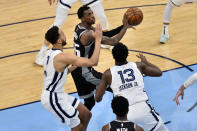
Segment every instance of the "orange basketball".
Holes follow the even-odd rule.
[[[142,21],[143,19],[143,15],[142,11],[138,8],[130,8],[125,12],[126,16],[127,19],[129,24],[133,26],[139,25]]]

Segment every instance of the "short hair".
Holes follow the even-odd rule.
[[[51,27],[48,31],[47,31],[45,35],[45,39],[51,43],[54,44],[56,43],[59,37],[59,28],[56,26]]]
[[[125,62],[128,56],[128,50],[127,46],[126,46],[123,44],[119,42],[120,43],[116,44],[112,50],[112,52],[113,58],[114,58],[116,62]]]
[[[122,96],[115,96],[112,101],[111,106],[113,111],[118,117],[122,117],[126,115],[127,115],[127,114],[129,110],[129,103],[127,99]]]
[[[81,19],[84,15],[84,11],[85,11],[89,9],[91,8],[86,5],[83,6],[81,6],[78,10],[77,14],[79,19]]]

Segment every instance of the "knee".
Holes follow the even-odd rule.
[[[92,115],[92,114],[89,110],[87,113],[87,118],[90,119],[91,119]]]
[[[92,115],[92,114],[88,109],[84,111],[83,114],[83,118],[84,122],[87,122],[91,119]]]

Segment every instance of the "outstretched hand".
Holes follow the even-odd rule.
[[[145,64],[149,62],[147,61],[146,57],[142,54],[140,53],[137,55],[136,56],[141,59],[141,62],[145,63]]]
[[[102,37],[102,28],[100,24],[97,24],[96,27],[95,32],[93,32],[93,36],[95,37],[95,40],[97,40],[101,41]]]
[[[182,101],[184,98],[184,91],[185,87],[182,85],[177,92],[176,95],[173,100],[175,101],[177,105],[181,105],[180,104],[178,97],[181,96]]]
[[[51,6],[54,2],[55,4],[55,0],[48,0],[48,1]]]

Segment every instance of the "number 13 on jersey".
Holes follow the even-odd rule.
[[[126,82],[130,82],[135,80],[134,71],[133,70],[129,68],[130,69],[126,69],[122,71],[120,71],[116,72],[120,75],[121,80],[123,84]]]

